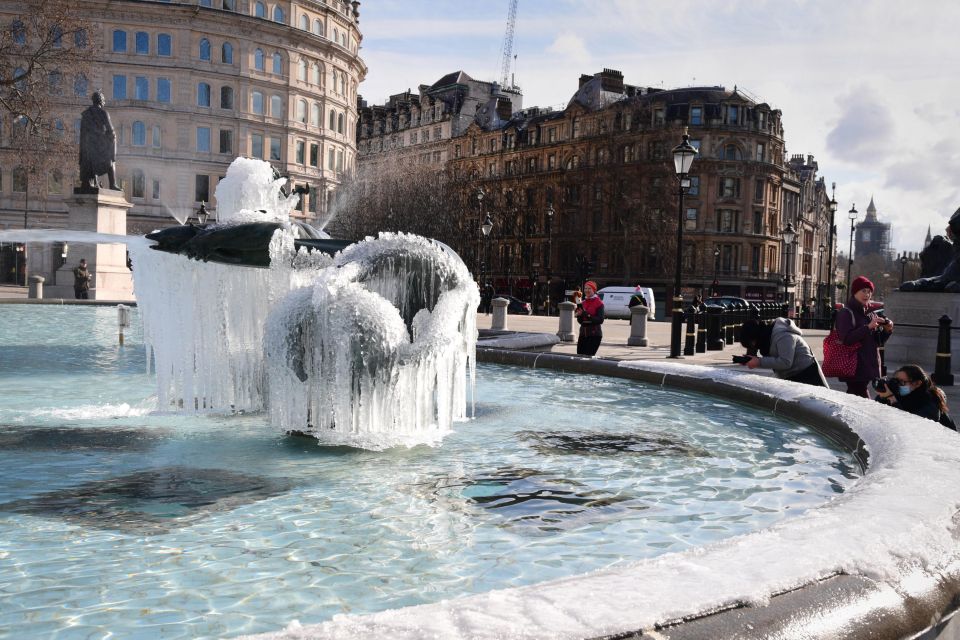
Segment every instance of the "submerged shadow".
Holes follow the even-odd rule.
[[[145,429],[126,428],[122,429],[112,428],[22,427],[0,426],[0,449],[7,451],[15,450],[60,452],[91,451],[141,452],[152,448],[157,442],[169,434],[166,430],[153,428]]]
[[[708,451],[691,445],[680,439],[661,434],[654,435],[613,433],[598,431],[543,432],[523,431],[517,434],[521,440],[530,444],[534,450],[543,455],[612,455],[635,454],[655,456],[671,456],[704,457],[711,455]]]

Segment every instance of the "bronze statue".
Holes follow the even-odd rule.
[[[92,105],[83,111],[81,118],[79,163],[81,187],[75,191],[81,193],[96,193],[100,187],[99,176],[105,173],[108,178],[108,185],[110,190],[120,190],[116,180],[115,170],[116,148],[116,135],[108,113],[104,108],[105,99],[102,92],[98,91],[91,96]]]
[[[943,239],[939,236],[934,239],[940,242],[932,242],[930,246],[921,253],[921,258],[925,263],[930,261],[924,259],[924,254],[930,251],[941,251],[944,244],[952,248],[952,257],[939,275],[921,278],[917,280],[904,282],[900,287],[900,291],[948,292],[955,293],[960,292],[960,209],[958,209],[949,220],[946,231],[949,241]],[[926,256],[930,259],[935,256]]]

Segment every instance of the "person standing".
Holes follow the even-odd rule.
[[[604,306],[602,300],[596,295],[597,287],[596,283],[588,280],[584,285],[584,299],[576,307],[575,316],[580,326],[579,336],[577,346],[577,354],[594,356],[599,348],[602,338],[602,330],[601,326],[604,320]]]
[[[75,298],[78,299],[89,299],[89,294],[90,284],[92,277],[87,268],[87,263],[85,259],[81,259],[78,266],[73,269]]]
[[[859,345],[857,353],[857,367],[854,376],[838,378],[847,385],[846,393],[869,398],[867,388],[871,381],[880,377],[881,369],[879,347],[886,342],[893,330],[893,322],[870,311],[870,303],[874,290],[874,284],[867,278],[859,275],[851,285],[851,295],[844,308],[838,311],[835,320],[838,337],[846,345]]]

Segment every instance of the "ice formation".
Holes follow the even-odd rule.
[[[134,288],[141,312],[144,339],[157,376],[159,410],[181,412],[269,411],[272,423],[286,431],[308,432],[323,441],[377,449],[391,446],[438,442],[456,420],[465,417],[467,381],[472,382],[476,336],[475,313],[480,297],[466,267],[452,250],[438,242],[406,234],[383,234],[352,246],[335,257],[295,245],[295,239],[326,237],[288,219],[299,195],[286,196],[269,163],[241,158],[234,161],[217,187],[218,221],[204,230],[221,230],[249,223],[275,223],[269,243],[269,268],[256,268],[186,259],[183,255],[154,250],[145,238],[58,231],[0,232],[0,238],[47,241],[126,242],[134,265]],[[173,234],[193,238],[198,230],[185,227]]]

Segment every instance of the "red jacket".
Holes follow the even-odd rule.
[[[593,337],[602,336],[602,330],[601,326],[604,320],[604,306],[602,301],[599,296],[595,296],[582,300],[581,307],[583,312],[576,316],[578,322],[581,326],[580,331],[580,337]]]

